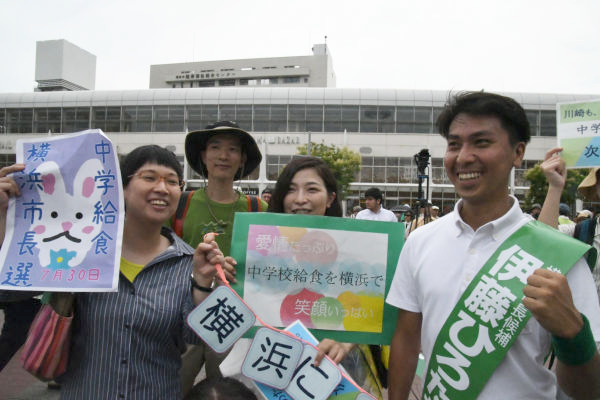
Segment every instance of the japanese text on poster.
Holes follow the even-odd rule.
[[[108,138],[99,130],[90,130],[75,134],[17,141],[17,163],[25,163],[25,170],[14,174],[13,178],[18,185],[21,195],[11,199],[9,204],[5,239],[0,252],[0,288],[16,290],[81,291],[109,291],[116,290],[118,280],[123,220],[123,202],[120,172],[114,147]]]
[[[557,104],[557,134],[559,146],[564,148],[561,156],[565,161],[568,168],[584,168],[600,166],[600,99],[595,101],[560,103]]]

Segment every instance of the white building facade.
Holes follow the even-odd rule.
[[[120,154],[125,154],[138,146],[152,143],[170,148],[184,163],[184,139],[187,131],[200,129],[217,120],[232,120],[251,133],[257,141],[263,154],[263,163],[241,186],[255,193],[274,183],[280,171],[297,153],[298,146],[313,142],[345,146],[359,153],[362,158],[361,168],[350,188],[351,192],[345,200],[348,208],[357,203],[366,189],[375,185],[384,191],[386,208],[401,203],[413,203],[417,198],[417,170],[413,156],[423,149],[428,149],[431,156],[429,187],[429,200],[441,207],[452,205],[457,197],[445,174],[442,163],[446,141],[436,132],[435,121],[446,101],[449,92],[411,90],[290,87],[230,87],[226,88],[187,88],[110,91],[46,92],[0,94],[0,161],[5,164],[14,162],[15,139],[73,132],[99,127],[114,141]],[[514,193],[522,198],[528,188],[522,174],[545,156],[545,152],[556,144],[556,102],[590,100],[598,95],[535,94],[531,93],[503,93],[518,101],[525,109],[532,128],[532,139],[526,150],[524,165],[515,172]]]

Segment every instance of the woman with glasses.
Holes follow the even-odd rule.
[[[61,399],[179,399],[183,398],[180,381],[181,353],[186,343],[198,343],[202,341],[187,327],[185,320],[189,312],[209,294],[216,270],[215,263],[225,264],[224,258],[210,233],[194,250],[163,225],[175,211],[181,194],[183,173],[180,165],[173,153],[158,146],[150,145],[136,148],[122,160],[121,172],[124,189],[125,216],[118,292],[77,293],[75,297],[70,357],[66,373],[57,379],[61,386]],[[19,192],[9,182],[4,190],[1,182],[11,178],[0,178],[0,207],[6,198]],[[234,278],[228,270],[228,278]]]

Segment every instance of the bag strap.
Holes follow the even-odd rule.
[[[574,237],[581,241],[590,245],[593,245],[593,240],[594,242],[596,223],[597,225],[596,217],[587,219],[580,222],[576,225],[574,233]],[[597,250],[593,247],[585,254],[586,260],[591,271],[595,268],[597,258]]]
[[[176,212],[173,216],[171,222],[171,226],[173,230],[178,236],[182,237],[183,233],[183,228],[184,220],[188,210],[190,201],[195,191],[191,190],[192,191],[185,191],[181,194]]]
[[[251,212],[260,212],[262,207],[261,202],[258,198],[257,196],[246,195],[246,196],[248,203],[248,211]]]

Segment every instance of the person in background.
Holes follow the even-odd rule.
[[[186,158],[191,168],[206,179],[206,187],[195,191],[189,201],[189,205],[183,221],[181,238],[192,247],[196,246],[206,233],[213,232],[218,234],[216,240],[221,250],[226,256],[227,263],[236,263],[230,256],[234,213],[252,211],[252,201],[256,201],[256,211],[266,211],[268,206],[265,201],[244,194],[234,188],[234,182],[253,172],[261,162],[262,156],[253,137],[234,122],[228,121],[220,121],[209,125],[203,130],[188,132],[185,141]],[[222,376],[219,366],[227,354],[218,354],[208,347],[202,344],[198,346],[189,346],[187,351],[183,356],[183,366],[181,372],[182,387],[185,395],[190,389],[204,364],[207,378]]]
[[[261,196],[261,198],[265,203],[269,204],[272,196],[272,191],[270,188],[266,188],[262,191]]]
[[[576,224],[558,224],[560,200],[566,181],[566,176],[567,172],[564,160],[560,158],[559,154],[563,149],[558,147],[552,149],[547,152],[544,162],[541,164],[541,168],[549,184],[547,194],[538,220],[572,237],[576,237]],[[577,191],[585,200],[596,202],[600,201],[600,183],[599,176],[600,168],[596,167],[590,169],[588,174],[578,186]],[[596,259],[596,263],[592,267],[592,273],[596,286],[598,295],[600,296],[600,226],[599,221],[600,215],[597,216],[591,220],[588,226],[593,233],[589,235],[592,245],[599,251],[599,255]]]
[[[592,219],[594,215],[593,214],[591,211],[584,209],[577,213],[576,217],[574,222],[577,223],[587,219]]]
[[[440,211],[439,207],[435,205],[431,205],[430,210],[431,216],[431,220],[434,220],[438,218],[439,217],[439,213]]]
[[[356,215],[363,210],[361,206],[355,206],[353,207],[352,208],[352,213],[350,214],[350,218],[356,218]]]
[[[376,221],[399,222],[393,212],[384,208],[382,205],[382,193],[378,188],[374,187],[368,189],[365,193],[365,199],[366,209],[361,211],[356,215],[356,219],[372,220]]]
[[[575,223],[570,219],[571,211],[569,205],[565,203],[560,203],[559,206],[559,211],[558,224],[561,225],[572,225]]]
[[[529,213],[534,219],[538,219],[539,215],[541,211],[541,205],[538,203],[534,203],[531,207],[529,211]]]

